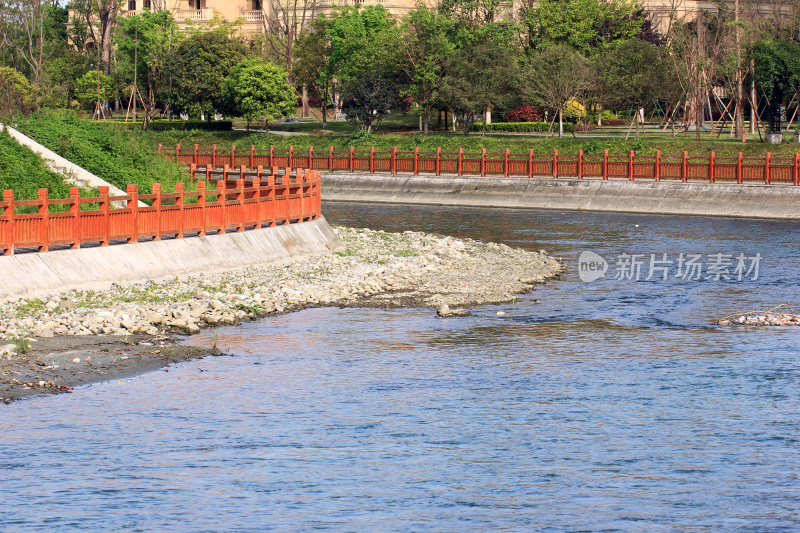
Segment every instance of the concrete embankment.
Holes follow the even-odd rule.
[[[790,219],[800,219],[800,187],[777,185],[772,186],[695,183],[614,181],[534,178],[517,178],[387,175],[323,173],[323,184],[326,200],[358,201],[493,207],[554,209],[625,212],[632,213]]]
[[[0,258],[0,272],[2,279],[0,286],[0,298],[25,296],[29,298],[68,290],[107,289],[113,283],[122,284],[153,280],[163,280],[182,275],[215,274],[316,253],[329,252],[342,244],[323,217],[314,221],[219,235],[214,235],[71,250],[60,250],[43,253],[24,253]]]

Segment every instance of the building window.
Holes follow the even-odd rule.
[[[136,1],[134,0],[129,0],[128,5],[128,10],[131,11],[136,11]]]
[[[143,8],[146,9],[151,9],[151,0],[143,0]]]

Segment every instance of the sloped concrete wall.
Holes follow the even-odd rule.
[[[0,256],[0,298],[33,297],[74,289],[106,289],[113,283],[126,284],[151,280],[158,281],[186,275],[222,273],[253,266],[282,262],[305,255],[330,252],[343,244],[323,217],[314,221],[220,235],[114,245],[102,247]]]
[[[323,173],[324,200],[362,201],[446,205],[581,210],[638,213],[786,219],[800,219],[800,187],[777,185],[740,185],[696,183],[605,181],[600,180],[550,179],[413,176],[395,176],[363,174]]]

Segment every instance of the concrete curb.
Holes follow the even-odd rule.
[[[184,275],[217,274],[270,263],[279,263],[311,254],[330,252],[343,244],[323,217],[314,221],[226,234],[78,249],[0,256],[0,272],[3,280],[0,286],[0,298],[35,297],[73,289],[100,290],[109,288],[112,283],[128,284],[150,280],[157,281]]]
[[[781,219],[800,219],[800,187],[777,185],[752,185],[658,182],[642,182],[533,178],[499,178],[355,174],[337,173],[322,174],[324,200],[358,201],[444,205],[601,211],[653,214],[688,215]]]

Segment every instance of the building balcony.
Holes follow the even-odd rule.
[[[188,19],[194,22],[203,22],[211,20],[214,16],[214,10],[211,8],[203,8],[201,9],[177,9],[173,11],[173,15],[176,21],[181,22]]]

